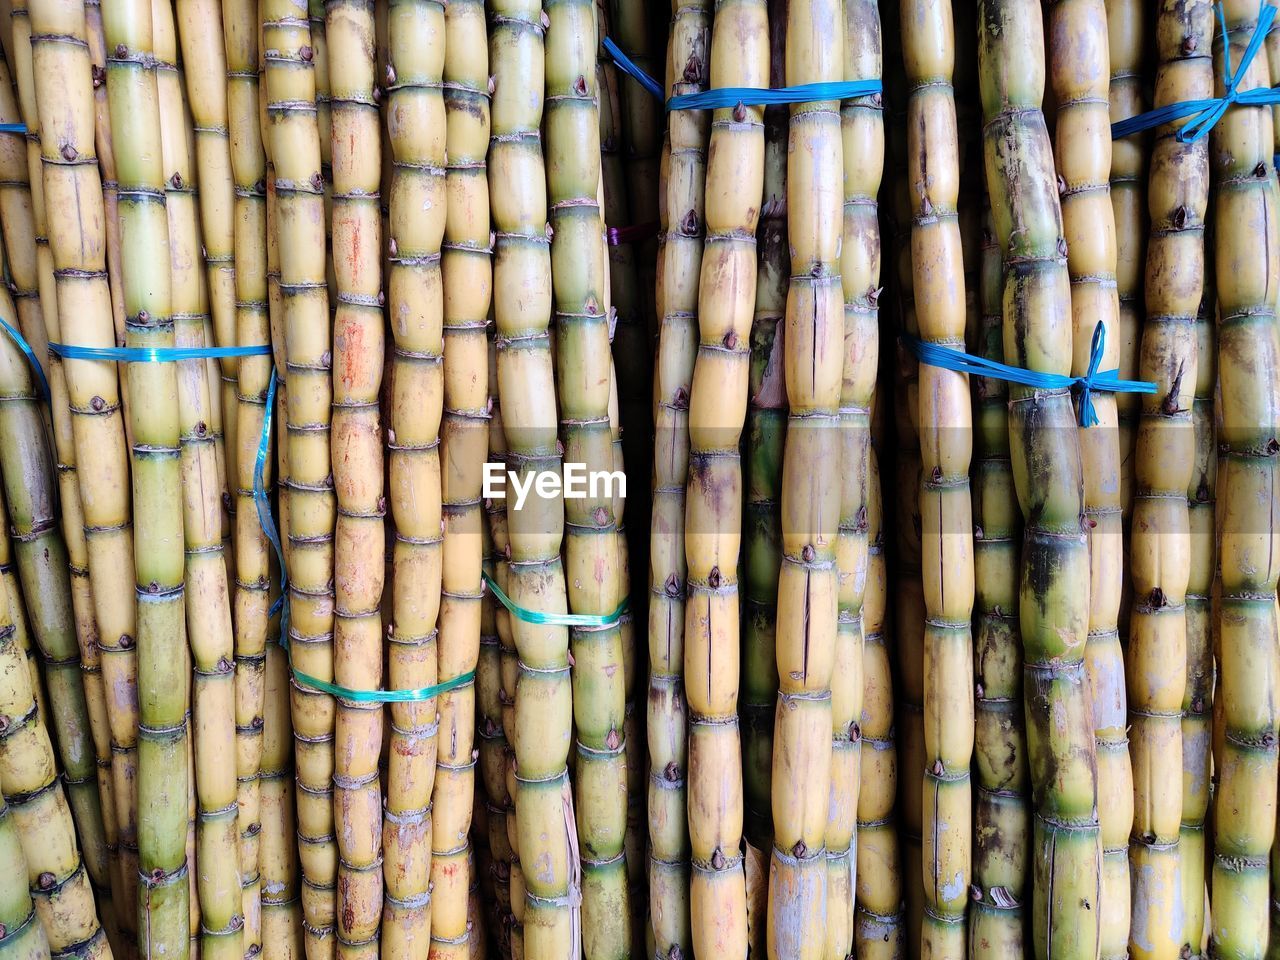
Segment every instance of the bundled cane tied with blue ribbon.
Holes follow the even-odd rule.
[[[1047,390],[1068,389],[1077,395],[1079,402],[1079,423],[1089,428],[1099,422],[1092,400],[1093,392],[1156,393],[1156,383],[1121,379],[1118,369],[1099,371],[1105,349],[1105,326],[1101,321],[1094,328],[1087,373],[1079,377],[1034,371],[1009,365],[907,336],[901,338],[903,343],[921,363],[972,375],[998,379],[1034,388]]]
[[[1280,104],[1280,87],[1261,87],[1241,91],[1240,85],[1270,30],[1277,15],[1277,8],[1268,2],[1261,6],[1258,20],[1238,66],[1232,69],[1230,43],[1223,6],[1218,3],[1216,10],[1221,28],[1223,47],[1223,74],[1224,92],[1223,96],[1171,103],[1112,124],[1112,139],[1119,139],[1186,118],[1191,118],[1177,130],[1176,137],[1183,142],[1197,142],[1205,137],[1233,105],[1264,106]]]

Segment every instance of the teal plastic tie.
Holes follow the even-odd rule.
[[[1263,44],[1277,14],[1277,8],[1269,2],[1261,7],[1258,21],[1237,69],[1232,70],[1229,38],[1222,4],[1216,6],[1223,39],[1223,75],[1225,94],[1221,97],[1196,99],[1169,104],[1112,124],[1112,139],[1119,139],[1187,117],[1191,118],[1176,133],[1178,141],[1195,143],[1204,138],[1234,104],[1258,106],[1280,104],[1280,87],[1264,87],[1241,92],[1237,87]]]
[[[51,394],[43,367],[33,349],[28,342],[18,330],[0,316],[0,325],[25,355],[38,380],[45,401],[50,401]]]
[[[474,681],[475,674],[473,670],[446,681],[427,687],[403,690],[357,690],[317,678],[297,669],[293,662],[288,636],[289,630],[288,578],[283,548],[277,527],[272,516],[264,481],[266,461],[269,455],[271,429],[278,381],[273,367],[267,392],[262,431],[256,454],[253,477],[253,497],[260,525],[275,552],[281,573],[280,596],[271,607],[270,614],[280,611],[281,621],[280,644],[287,656],[291,673],[297,682],[309,688],[347,701],[365,703],[404,703],[426,701]]]
[[[504,607],[514,616],[523,622],[540,625],[576,627],[610,627],[619,623],[629,606],[628,599],[624,599],[613,613],[604,615],[551,613],[524,608],[517,604],[507,595],[489,574],[482,573],[484,581]]]
[[[900,339],[922,363],[967,374],[998,379],[1040,389],[1069,389],[1080,392],[1079,421],[1083,427],[1091,427],[1099,422],[1092,400],[1094,391],[1154,394],[1158,387],[1152,382],[1119,379],[1119,369],[1098,372],[1105,346],[1105,325],[1099,320],[1093,333],[1088,371],[1084,376],[1078,377],[1027,370],[923,341],[915,337],[904,335]]]
[[[94,347],[50,342],[48,346],[51,352],[65,359],[78,360],[104,360],[122,362],[179,362],[204,359],[252,357],[271,354],[271,347],[267,345],[227,347],[156,348],[144,347]]]

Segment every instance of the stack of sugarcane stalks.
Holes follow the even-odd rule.
[[[1275,105],[1237,92],[1280,85],[1274,0],[1160,0],[982,0],[975,8],[939,0],[11,0],[0,75],[0,878],[0,959],[266,960],[904,958],[1260,958],[1280,955],[1276,694],[1280,415]],[[1226,93],[1238,95],[1188,127],[1186,113],[1115,139],[1112,123]],[[1148,390],[1097,383],[1113,367]]]

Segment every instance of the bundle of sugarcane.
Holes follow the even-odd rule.
[[[972,519],[968,477],[972,441],[968,378],[939,366],[920,365],[917,419],[921,453],[919,506],[925,614],[923,646],[924,770],[922,801],[924,910],[921,951],[926,954],[961,954],[966,941],[965,919],[971,873],[971,764],[974,736],[973,644],[970,623],[974,599]],[[921,341],[961,350],[965,332],[964,278],[958,217],[959,159],[953,92],[954,44],[950,6],[932,2],[903,7],[901,24],[903,57],[910,91],[907,119],[908,194],[911,202],[911,247],[915,315]]]
[[[657,955],[667,960],[674,950],[687,957],[692,949],[690,924],[687,701],[683,682],[685,643],[687,568],[685,553],[686,488],[689,466],[689,401],[696,353],[699,282],[704,240],[704,180],[710,116],[706,111],[671,111],[662,150],[656,307],[659,328],[654,366],[654,464],[649,557],[647,737],[650,761],[647,804],[649,845],[649,914]],[[670,96],[700,92],[707,87],[710,62],[711,3],[674,0],[665,88]]]
[[[1009,410],[1012,471],[1025,524],[1018,608],[1023,642],[1028,748],[1036,813],[1032,836],[1033,940],[1037,956],[1097,956],[1100,930],[1097,917],[1102,875],[1097,808],[1097,761],[1084,662],[1090,583],[1088,541],[1080,523],[1083,510],[1081,463],[1074,412],[1069,391],[1011,385]],[[1004,361],[1037,372],[1066,374],[1072,363],[1071,294],[1050,145],[1040,105],[1044,87],[1044,39],[1040,8],[1027,0],[985,0],[979,8],[979,55],[985,155],[992,219],[1004,259]]]
[[[1047,26],[1051,81],[1057,108],[1054,144],[1071,290],[1072,374],[1086,376],[1098,347],[1093,338],[1106,337],[1101,363],[1108,370],[1118,363],[1121,335],[1115,282],[1116,260],[1114,215],[1108,193],[1111,139],[1105,93],[1108,85],[1106,8],[1094,0],[1060,0],[1051,10]],[[1104,860],[1098,948],[1103,958],[1122,957],[1136,942],[1130,935],[1130,874],[1127,851],[1133,819],[1134,780],[1126,737],[1126,721],[1137,729],[1142,721],[1125,713],[1125,671],[1118,627],[1124,581],[1122,544],[1121,451],[1114,394],[1102,394],[1092,401],[1095,422],[1078,431],[1090,565],[1088,637],[1085,652],[1097,753],[1097,803]],[[1145,881],[1141,865],[1134,865],[1133,884],[1137,891]]]
[[[1131,848],[1134,913],[1128,951],[1134,957],[1172,957],[1188,944],[1199,953],[1200,929],[1183,930],[1186,920],[1203,913],[1203,893],[1189,915],[1178,885],[1178,873],[1189,874],[1184,885],[1203,891],[1203,844],[1181,851],[1184,792],[1179,781],[1194,783],[1183,758],[1183,714],[1190,669],[1187,604],[1192,565],[1188,500],[1196,468],[1193,398],[1199,384],[1198,327],[1204,284],[1204,228],[1208,205],[1209,168],[1206,142],[1184,142],[1173,126],[1158,130],[1152,150],[1149,185],[1152,224],[1147,254],[1145,292],[1147,319],[1143,333],[1139,376],[1157,383],[1157,393],[1143,400],[1138,436],[1130,563],[1134,593],[1129,643],[1130,755],[1133,759],[1135,810]],[[1162,5],[1156,31],[1160,58],[1155,97],[1156,105],[1212,96],[1212,13],[1206,6],[1191,8],[1170,1]]]
[[[1275,495],[1277,386],[1275,367],[1279,355],[1273,290],[1280,270],[1276,245],[1276,178],[1271,162],[1273,117],[1266,105],[1230,106],[1212,131],[1209,160],[1215,186],[1214,215],[1217,225],[1213,241],[1218,312],[1216,354],[1220,403],[1218,425],[1219,600],[1217,604],[1218,716],[1215,732],[1216,791],[1210,951],[1215,955],[1262,956],[1269,937],[1269,862],[1275,826],[1277,744],[1276,655],[1277,512],[1280,502]],[[1240,56],[1256,28],[1260,10],[1252,3],[1232,2],[1223,4],[1224,37],[1214,45],[1215,75],[1240,74],[1240,91],[1271,85],[1267,64],[1258,57],[1244,70]]]

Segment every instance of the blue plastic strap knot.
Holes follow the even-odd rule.
[[[1118,139],[1185,118],[1191,118],[1176,132],[1177,139],[1182,142],[1197,142],[1204,138],[1234,104],[1260,106],[1280,103],[1280,87],[1263,87],[1240,91],[1239,85],[1263,44],[1277,14],[1277,7],[1267,2],[1260,9],[1259,18],[1238,66],[1232,70],[1229,38],[1222,4],[1216,6],[1223,39],[1223,79],[1225,91],[1223,96],[1171,103],[1112,124],[1112,139]]]
[[[1069,389],[1078,393],[1080,402],[1078,415],[1081,426],[1091,427],[1099,422],[1093,403],[1093,393],[1098,392],[1156,393],[1156,383],[1119,379],[1119,369],[1098,371],[1105,348],[1105,326],[1099,321],[1093,333],[1089,363],[1086,374],[1078,377],[1028,370],[923,341],[915,337],[904,335],[900,339],[922,363],[967,374],[1003,380],[1038,389]]]

